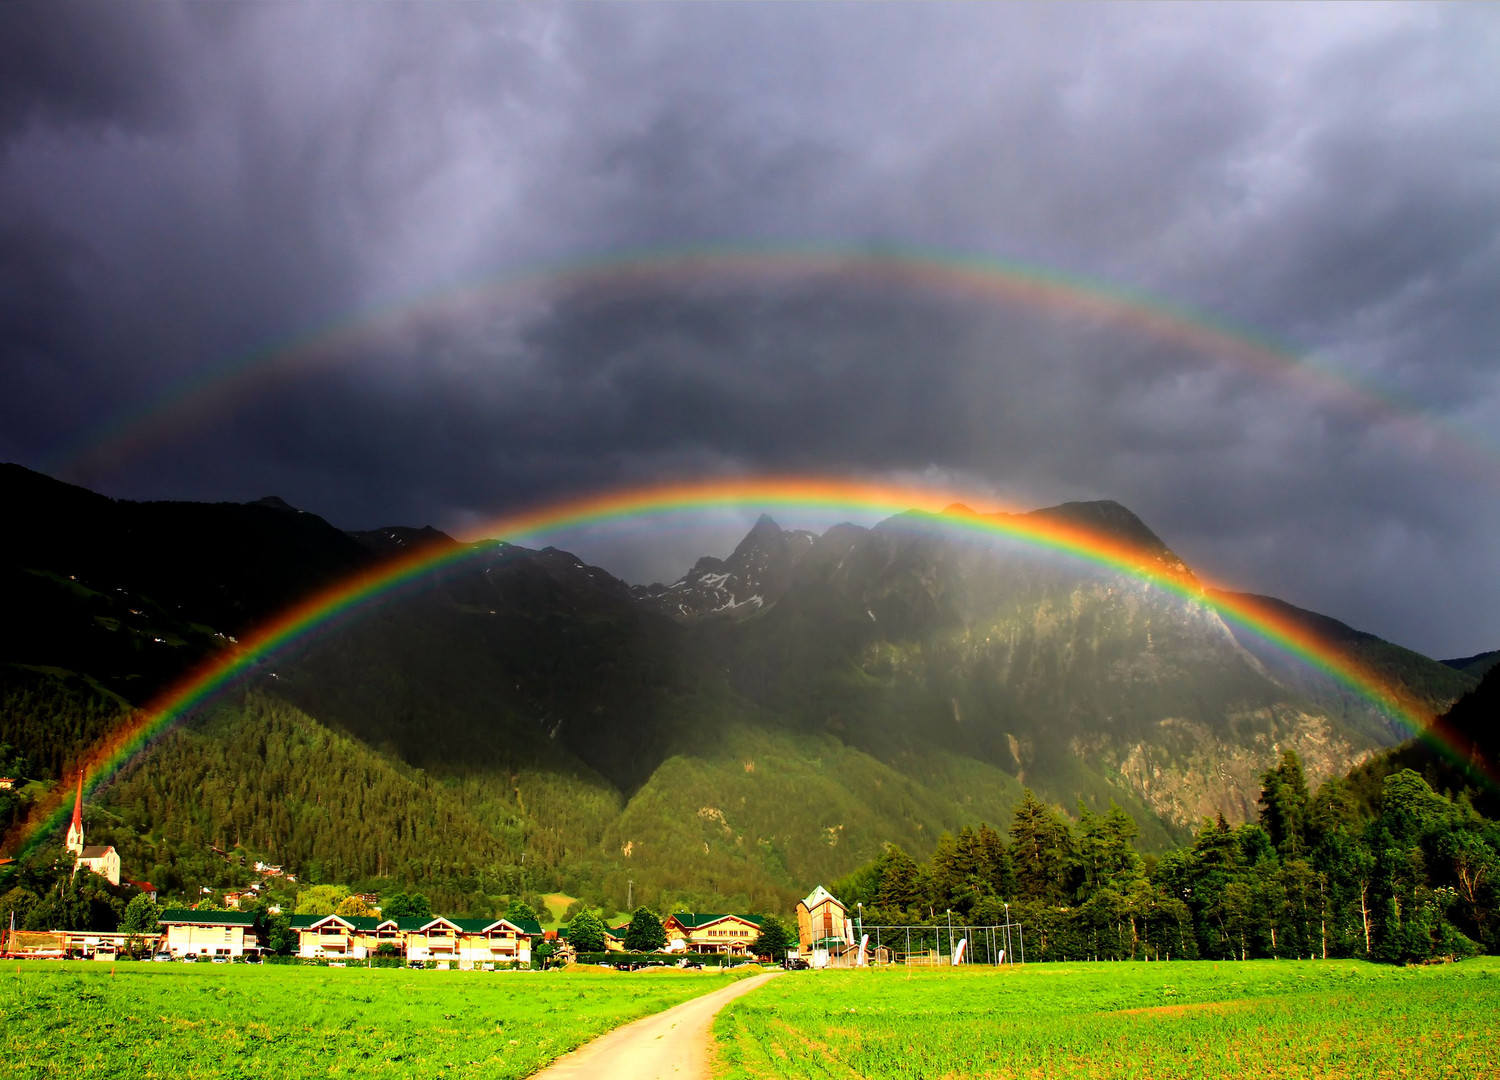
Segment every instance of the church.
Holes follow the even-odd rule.
[[[84,842],[84,829],[82,817],[83,773],[80,769],[73,817],[66,836],[65,849],[75,856],[75,875],[79,869],[86,868],[105,878],[113,885],[119,886],[121,879],[121,860],[114,846],[86,846]]]

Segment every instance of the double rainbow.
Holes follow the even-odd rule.
[[[349,363],[380,341],[472,313],[550,304],[559,296],[605,298],[671,290],[804,286],[821,282],[921,296],[959,297],[1124,327],[1153,339],[1172,343],[1210,361],[1224,360],[1256,371],[1357,413],[1393,425],[1422,444],[1438,441],[1456,451],[1455,457],[1491,480],[1497,475],[1495,446],[1475,433],[1429,415],[1417,402],[1330,367],[1253,331],[1144,293],[1039,266],[944,249],[779,244],[627,251],[529,267],[461,283],[334,319],[202,368],[143,407],[117,417],[51,465],[49,470],[85,480],[251,399],[263,388],[322,367]]]
[[[519,539],[616,522],[661,520],[723,509],[810,510],[821,515],[893,515],[916,509],[957,532],[1004,538],[1141,580],[1185,601],[1210,608],[1361,695],[1415,735],[1428,739],[1451,756],[1456,753],[1418,703],[1294,622],[1248,599],[1209,595],[1203,582],[1179,567],[1108,536],[1049,517],[1017,513],[979,513],[967,508],[959,492],[834,479],[787,477],[749,477],[638,487],[548,504],[493,520],[475,533],[491,539]],[[423,576],[474,557],[490,547],[477,542],[469,545],[418,550],[346,578],[282,612],[233,647],[196,670],[135,715],[83,761],[89,793],[108,780],[166,730],[263,661],[396,592],[418,584]],[[38,809],[26,831],[19,854],[23,857],[63,822],[68,809],[65,792]]]

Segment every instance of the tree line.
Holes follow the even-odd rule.
[[[944,835],[924,863],[892,845],[876,860],[835,883],[833,891],[868,923],[935,924],[953,914],[971,924],[998,924],[1008,916],[1024,925],[1027,960],[1354,957],[1400,962],[1500,951],[1500,824],[1477,812],[1468,793],[1439,793],[1414,769],[1385,775],[1376,791],[1361,790],[1347,778],[1333,778],[1311,793],[1298,755],[1288,750],[1262,777],[1258,820],[1231,827],[1222,816],[1204,821],[1188,847],[1145,858],[1134,847],[1139,828],[1129,814],[1114,804],[1101,815],[1080,804],[1077,823],[1027,790],[1019,801],[1005,835],[985,824]]]

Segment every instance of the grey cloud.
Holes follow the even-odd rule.
[[[0,451],[29,465],[63,463],[91,432],[194,377],[325,324],[519,268],[618,250],[797,241],[875,250],[931,245],[1012,259],[1155,294],[1317,353],[1324,363],[1480,433],[1500,427],[1496,341],[1500,259],[1494,14],[1450,6],[506,6],[392,5],[6,6],[0,47]],[[1500,457],[1455,464],[1451,445],[1362,405],[1108,320],[960,294],[815,276],[637,283],[609,291],[538,282],[489,306],[442,308],[352,339],[341,354],[275,379],[89,478],[117,495],[248,499],[273,491],[350,526],[429,521],[451,527],[533,499],[653,476],[777,468],[887,475],[939,474],[1047,501],[1111,496],[1129,504],[1205,571],[1439,653],[1494,648],[1500,577],[1484,554]],[[622,566],[650,564],[622,546]]]

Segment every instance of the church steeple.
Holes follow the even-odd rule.
[[[75,855],[81,855],[84,848],[84,833],[82,815],[83,772],[80,768],[75,806],[71,823],[67,833],[65,846],[67,851]]]

